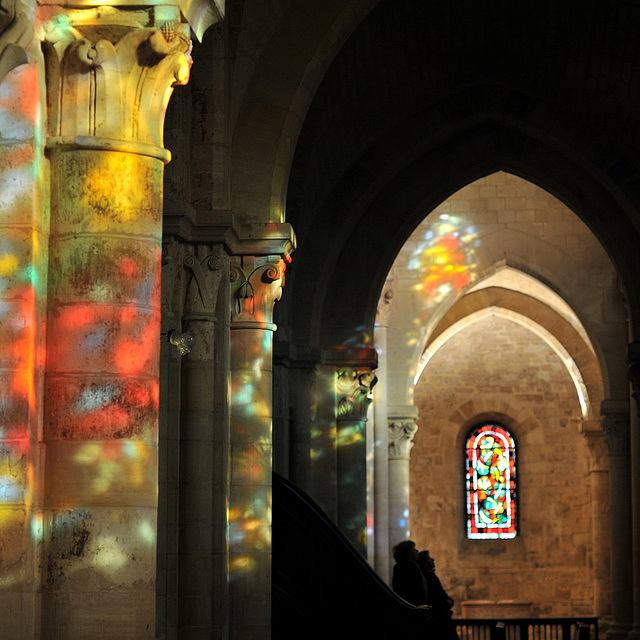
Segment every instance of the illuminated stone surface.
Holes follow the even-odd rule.
[[[528,589],[539,612],[553,596],[565,611],[607,613],[615,602],[609,640],[640,638],[639,461],[637,406],[629,413],[629,460],[609,475],[608,454],[595,453],[602,403],[629,401],[627,342],[637,340],[640,312],[637,16],[634,1],[586,2],[579,12],[569,3],[435,3],[416,0],[231,0],[227,22],[203,33],[223,12],[222,2],[111,3],[5,0],[0,17],[0,606],[3,634],[12,638],[141,637],[152,635],[153,575],[159,576],[156,634],[167,639],[268,636],[269,583],[270,459],[313,494],[337,522],[346,511],[375,518],[375,550],[366,550],[375,566],[387,564],[390,524],[408,517],[404,508],[389,518],[393,490],[407,503],[408,476],[385,481],[406,458],[388,458],[388,408],[412,405],[417,369],[438,362],[450,341],[518,313],[527,331],[554,337],[569,357],[555,373],[579,373],[587,395],[575,405],[575,384],[540,395],[507,383],[492,395],[444,412],[454,386],[462,396],[499,378],[438,381],[442,415],[430,408],[418,417],[429,457],[449,473],[445,452],[460,446],[439,423],[441,417],[458,427],[481,412],[515,412],[527,405],[536,420],[529,446],[544,448],[552,438],[539,438],[557,413],[557,432],[578,434],[576,448],[544,451],[548,504],[527,506],[546,516],[547,529],[532,520],[510,572],[496,574],[506,590]],[[376,303],[383,297],[387,337],[375,343],[383,362],[374,425],[341,414],[346,405],[335,387],[335,369],[359,369],[364,363],[335,357],[335,349],[373,349]],[[273,319],[268,284],[254,266],[289,258],[290,249],[275,241],[286,219],[301,240]],[[461,554],[455,567],[442,555],[458,598],[474,597],[487,555]],[[194,83],[177,96],[166,130],[174,160],[161,198],[164,110],[174,81],[184,82],[191,54],[195,61]],[[156,564],[145,546],[153,504],[158,411],[164,428],[158,462],[160,498]],[[171,303],[159,314],[161,211],[167,244],[179,244],[183,254],[162,274]],[[441,534],[459,514],[461,499],[428,504]],[[382,285],[396,256],[404,267],[419,267],[398,275],[391,303]],[[193,333],[196,347],[182,357],[170,341],[168,331]],[[573,581],[553,569],[569,557],[589,574]],[[562,481],[577,481],[584,489],[574,506]],[[537,373],[544,377],[560,351],[551,349]],[[207,256],[221,256],[219,288]],[[229,258],[245,275],[227,280]],[[426,521],[411,503],[411,528]],[[345,482],[356,477],[358,486],[351,497]],[[270,374],[274,336],[277,372]],[[611,441],[617,456],[624,431]],[[199,41],[188,51],[190,27]],[[118,550],[132,566],[117,566]],[[362,492],[365,475],[378,479]],[[163,371],[156,365],[162,339]],[[581,515],[565,527],[566,513]]]

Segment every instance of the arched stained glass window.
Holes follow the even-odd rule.
[[[517,534],[516,469],[516,452],[514,439],[506,429],[498,425],[486,423],[474,429],[467,438],[465,447],[466,463],[467,533],[467,537],[473,539],[495,538],[504,539],[514,538]]]

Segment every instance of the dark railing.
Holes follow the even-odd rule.
[[[591,617],[583,618],[520,618],[502,619],[498,618],[490,619],[454,619],[460,640],[598,640],[598,619]]]

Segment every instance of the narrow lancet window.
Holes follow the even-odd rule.
[[[495,538],[502,539],[514,538],[517,534],[516,473],[516,452],[514,439],[506,429],[498,425],[485,423],[472,431],[466,441],[465,450],[466,472],[467,528],[467,537],[473,539]]]

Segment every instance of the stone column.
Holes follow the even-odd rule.
[[[374,565],[381,578],[389,584],[391,577],[390,569],[391,565],[390,556],[391,542],[389,538],[390,531],[389,506],[389,440],[388,417],[388,349],[387,340],[389,316],[395,291],[395,278],[390,275],[385,283],[377,309],[374,336],[374,346],[378,355],[378,367],[376,372],[378,383],[374,390],[374,530],[375,549]]]
[[[13,0],[3,4],[0,14],[0,177],[3,186],[0,193],[0,423],[0,615],[3,637],[24,640],[40,637],[39,616],[40,554],[42,538],[41,480],[40,450],[42,405],[42,379],[44,375],[48,217],[45,186],[47,167],[43,147],[43,99],[40,80],[39,43],[33,40],[33,5]]]
[[[357,549],[366,557],[367,553],[367,473],[366,448],[366,432],[367,410],[372,400],[371,391],[376,382],[376,378],[370,368],[344,368],[336,370],[337,411],[336,417],[337,433],[337,460],[338,526]]]
[[[611,529],[610,512],[609,477],[609,453],[605,434],[597,421],[590,421],[581,423],[580,429],[585,437],[590,454],[588,462],[588,469],[590,481],[592,513],[592,548],[594,583],[594,614],[602,621],[611,619],[611,585],[610,581],[611,573],[611,562],[609,550],[609,542]]]
[[[334,522],[338,522],[337,438],[336,415],[336,367],[324,363],[319,369],[316,378],[314,398],[316,410],[311,426],[310,441],[310,466],[309,493],[325,512]]]
[[[632,514],[633,536],[632,542],[633,554],[633,624],[628,640],[638,640],[640,636],[640,416],[640,342],[634,342],[629,345],[628,359],[629,363],[629,371],[632,390],[632,396],[635,401],[632,405],[630,438],[631,466]]]
[[[417,408],[410,406],[403,407],[390,407],[388,428],[389,432],[389,448],[388,452],[389,464],[389,538],[391,546],[410,537],[409,501],[410,497],[410,452],[413,446],[413,439],[418,428],[416,423],[417,413]]]
[[[180,418],[181,402],[180,396],[182,359],[184,355],[178,348],[170,343],[168,337],[182,332],[181,320],[184,304],[184,273],[183,262],[184,246],[172,239],[164,240],[162,250],[162,297],[161,316],[162,328],[159,393],[159,440],[158,507],[156,591],[156,637],[171,636],[177,633],[178,616],[179,516]]]
[[[231,482],[229,503],[230,535],[229,539],[231,616],[230,639],[241,640],[245,638],[262,639],[270,638],[271,540],[272,404],[272,357],[273,333],[276,328],[272,321],[274,302],[280,298],[284,281],[284,262],[279,255],[259,256],[232,256],[230,271],[231,328],[230,345],[231,360],[230,383],[230,432],[231,451],[230,464]]]
[[[179,606],[178,637],[183,638],[226,638],[228,631],[228,588],[227,521],[229,434],[226,391],[227,339],[226,305],[218,302],[221,286],[228,277],[228,257],[220,245],[199,244],[188,246],[183,261],[187,279],[187,286],[182,327],[193,339],[191,350],[182,360],[181,389],[179,488],[179,559],[178,602]]]
[[[309,493],[310,488],[311,468],[311,426],[315,410],[315,388],[318,366],[318,362],[312,359],[306,361],[298,359],[290,363],[289,373],[290,417],[289,465],[290,479],[298,486]]]
[[[604,400],[601,405],[602,425],[607,437],[610,461],[611,547],[611,603],[612,623],[607,633],[607,639],[618,640],[625,639],[631,627],[633,606],[632,540],[631,527],[631,491],[629,433],[629,405],[626,401]]]
[[[154,638],[155,614],[158,400],[158,371],[160,328],[160,256],[163,166],[170,154],[162,147],[162,123],[172,85],[186,82],[189,71],[189,26],[181,23],[178,7],[155,6],[142,9],[92,8],[61,11],[43,25],[49,115],[47,148],[51,171],[51,214],[45,391],[46,416],[43,435],[46,459],[44,506],[45,573],[42,590],[42,616],[47,638],[71,640],[78,638]]]

